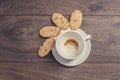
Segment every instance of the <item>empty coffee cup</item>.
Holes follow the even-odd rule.
[[[83,36],[83,34],[76,30],[65,30],[67,31],[62,31],[62,33],[57,37],[55,46],[58,53],[62,58],[70,60],[72,59],[76,59],[78,57],[82,54],[82,52],[86,46],[86,41],[90,39],[92,37],[89,35]]]

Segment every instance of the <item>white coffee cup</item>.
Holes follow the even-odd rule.
[[[86,41],[90,39],[92,37],[89,35],[84,36],[79,30],[71,30],[70,29],[66,30],[64,32],[64,29],[58,37],[57,37],[55,46],[58,53],[61,57],[68,60],[72,60],[78,58],[82,53],[86,46]]]

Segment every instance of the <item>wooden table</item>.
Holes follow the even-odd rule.
[[[120,0],[0,0],[0,80],[120,80]],[[37,54],[38,49],[39,47],[45,39],[45,38],[40,37],[38,33],[41,27],[43,27],[46,25],[54,25],[51,21],[51,15],[56,12],[58,12],[64,14],[67,19],[68,19],[71,12],[76,9],[80,9],[82,11],[83,15],[83,22],[81,28],[83,30],[87,33],[92,35],[92,47],[90,55],[86,61],[82,64],[75,67],[65,67],[56,62],[51,53],[46,57],[44,58],[39,58]]]

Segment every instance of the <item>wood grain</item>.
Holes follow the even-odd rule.
[[[107,64],[94,64],[84,63],[79,66],[75,67],[67,68],[69,67],[64,67],[58,64],[54,63],[46,63],[36,62],[38,63],[32,62],[21,63],[15,62],[0,62],[0,79],[5,80],[20,80],[18,79],[23,80],[119,80],[120,78],[120,64],[109,63]],[[7,78],[6,76],[7,74]]]
[[[0,15],[28,15],[26,16],[31,15],[50,15],[54,13],[54,12],[58,12],[64,14],[64,15],[68,15],[75,9],[80,9],[83,13],[85,15],[120,15],[120,0],[113,0],[115,1],[111,0],[58,0],[60,1],[56,0],[33,0],[35,1],[31,0],[0,0]]]
[[[45,58],[40,59],[37,55],[38,48],[45,39],[39,36],[39,29],[44,26],[47,25],[53,25],[50,19],[52,17],[48,16],[10,16],[0,17],[1,24],[0,22],[0,33],[1,31],[0,37],[1,35],[0,42],[0,61],[37,61],[46,62],[46,61],[50,62],[54,62],[54,59],[53,59],[51,54],[49,55]],[[86,62],[103,63],[109,62],[116,63],[120,63],[120,41],[120,33],[119,35],[120,28],[120,24],[119,26],[120,20],[120,16],[84,16],[83,24],[82,25],[81,29],[82,29],[87,33],[92,35],[92,48],[91,53],[89,57]],[[68,17],[67,15],[66,17]]]
[[[120,80],[120,0],[33,0],[0,0],[0,80]],[[38,50],[39,47],[46,38],[39,36],[39,30],[43,27],[47,25],[54,25],[51,21],[51,15],[56,12],[63,13],[68,20],[70,16],[69,16],[71,12],[76,9],[80,9],[82,11],[83,15],[83,22],[81,28],[81,29],[92,36],[91,43],[92,41],[92,47],[90,55],[86,61],[80,65],[76,67],[65,67],[56,62],[51,53],[47,56],[44,58],[39,58],[37,54]]]

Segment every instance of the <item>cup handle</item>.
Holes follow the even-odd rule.
[[[85,41],[87,41],[91,39],[91,35],[87,35],[85,39]]]

